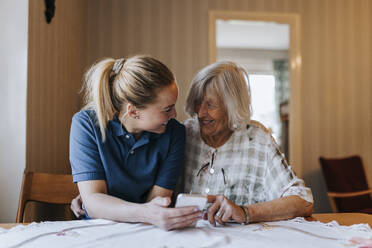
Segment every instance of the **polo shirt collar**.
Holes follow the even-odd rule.
[[[129,134],[122,125],[117,116],[116,115],[112,121],[111,120],[112,130],[113,134],[117,136],[122,136],[128,134]],[[148,139],[155,139],[159,137],[160,137],[161,134],[153,133],[145,131],[141,137],[139,141],[144,140],[142,141],[146,143],[150,140]]]
[[[116,115],[112,121],[111,120],[112,130],[113,134],[117,136],[121,136],[126,134],[127,133],[126,130],[125,130],[117,117]]]

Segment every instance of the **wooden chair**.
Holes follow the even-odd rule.
[[[369,189],[361,158],[358,156],[351,156],[351,157],[332,159],[327,159],[323,157],[320,157],[320,162],[323,173],[328,190],[328,196],[330,200],[331,206],[334,212],[359,212],[372,214],[372,201],[371,197],[372,189]]]
[[[17,214],[16,221],[18,223],[24,223],[24,215],[27,203],[31,201],[54,204],[64,204],[69,205],[74,197],[76,197],[79,193],[77,186],[73,183],[71,175],[56,174],[25,172],[23,178],[22,186],[19,201]],[[35,221],[32,218],[31,221]]]

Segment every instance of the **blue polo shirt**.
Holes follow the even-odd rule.
[[[145,203],[150,189],[155,185],[168,189],[174,190],[181,170],[184,164],[185,136],[185,127],[174,119],[172,119],[168,122],[165,133],[159,134],[148,132],[144,132],[140,139],[136,141],[133,136],[125,130],[117,118],[108,122],[106,130],[106,139],[103,143],[96,115],[94,110],[84,110],[75,114],[72,120],[70,135],[70,161],[72,170],[73,182],[92,180],[105,180],[107,185],[108,194],[130,202],[141,203]]]

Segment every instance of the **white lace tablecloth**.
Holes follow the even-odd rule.
[[[165,231],[151,225],[139,224],[119,223],[100,219],[90,220],[32,223],[26,226],[17,226],[8,230],[0,228],[0,247],[36,247],[40,248],[74,247],[82,248],[89,247],[141,247],[162,248],[211,247],[215,248],[220,247],[310,247],[372,247],[372,229],[366,224],[361,224],[349,226],[341,226],[335,221],[326,224],[315,221],[309,222],[302,218],[297,218],[292,220],[252,224],[244,226],[237,224],[213,227],[206,221],[199,221],[196,227],[182,230]]]

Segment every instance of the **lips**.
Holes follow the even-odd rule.
[[[203,125],[209,125],[214,123],[216,121],[212,120],[199,120],[199,122]]]

